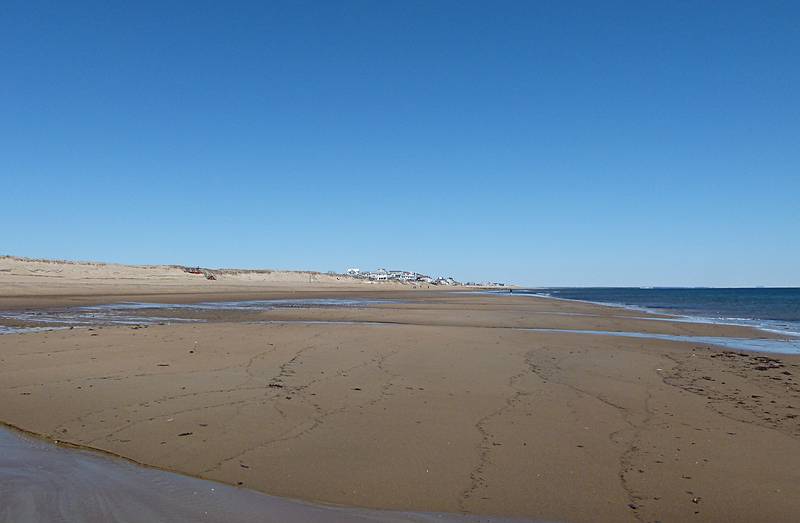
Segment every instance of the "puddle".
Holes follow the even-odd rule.
[[[283,299],[238,301],[205,302],[185,304],[169,304],[138,302],[127,302],[78,308],[78,310],[93,311],[115,311],[156,309],[195,310],[269,310],[277,308],[341,307],[363,307],[371,305],[383,304],[400,303],[399,301],[393,300],[362,298],[363,299],[311,298],[309,299]]]
[[[517,330],[536,332],[560,333],[594,335],[602,335],[645,339],[652,339],[714,345],[729,349],[792,355],[800,355],[800,338],[790,339],[741,338],[681,335],[672,335],[652,333],[620,331],[536,328],[506,327],[492,327],[490,328]],[[265,320],[249,323],[266,324],[332,324],[355,325],[401,326],[404,323],[365,321],[326,320]]]
[[[551,329],[541,328],[524,328],[519,330],[529,331],[614,336],[631,338],[652,339],[714,345],[730,349],[791,355],[800,355],[800,338],[794,339],[769,339],[759,338],[755,339],[724,337],[680,335],[673,335],[637,332],[592,330]]]
[[[792,355],[800,355],[800,338],[789,339],[743,338],[705,336],[677,335],[638,332],[593,330],[536,328],[506,327],[492,327],[490,328],[519,330],[537,332],[601,335],[646,339],[652,339],[714,345],[729,349]],[[356,325],[402,326],[402,323],[367,321],[323,320],[265,320],[248,323],[268,324],[333,324]]]
[[[365,522],[515,523],[532,522],[528,520],[430,513],[384,511],[319,505],[262,494],[258,492],[140,466],[130,462],[87,451],[61,447],[0,427],[0,522],[29,523],[48,521],[68,521],[72,523],[167,523],[322,523]]]
[[[167,304],[131,302],[45,311],[20,311],[0,312],[0,319],[29,325],[0,326],[0,335],[60,329],[76,326],[124,325],[141,325],[169,323],[206,322],[203,318],[181,317],[170,315],[169,311],[263,311],[281,308],[364,307],[381,304],[404,303],[396,300],[368,299],[282,299],[270,300],[223,302],[208,302],[189,304]],[[743,338],[660,334],[642,332],[566,329],[495,327],[530,331],[614,336],[631,338],[652,339],[713,345],[731,349],[794,355],[800,355],[800,338],[790,336],[784,339]],[[264,320],[245,323],[274,323],[333,324],[362,325],[399,325],[394,322],[323,320]],[[630,317],[636,319],[657,321],[694,323],[694,320],[685,318]],[[565,313],[545,310],[544,314],[596,316],[588,313]]]
[[[0,325],[0,335],[5,334],[15,334],[37,332],[48,331],[69,328],[67,327],[21,327]]]
[[[0,320],[26,325],[0,326],[0,334],[7,334],[31,332],[67,327],[114,325],[153,325],[161,323],[178,323],[205,322],[206,319],[177,316],[178,312],[238,311],[247,312],[256,312],[282,308],[335,308],[339,307],[352,308],[383,304],[400,303],[399,301],[378,299],[326,299],[287,299],[198,303],[188,304],[169,304],[138,302],[127,302],[112,304],[61,309],[26,311],[8,311],[0,312]]]

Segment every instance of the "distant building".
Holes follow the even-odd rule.
[[[349,268],[346,272],[349,276],[374,281],[391,281],[409,284],[417,284],[422,283],[435,285],[460,286],[463,284],[451,277],[443,277],[433,278],[425,274],[404,270],[389,270],[382,268],[369,272],[363,272],[358,268]]]
[[[372,280],[380,281],[389,280],[389,272],[382,268],[374,272],[368,274],[368,278]]]

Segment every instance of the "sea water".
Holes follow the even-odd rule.
[[[651,312],[683,316],[696,321],[743,325],[788,335],[800,336],[800,288],[593,288],[548,288],[520,290],[513,293],[524,293],[633,308]]]

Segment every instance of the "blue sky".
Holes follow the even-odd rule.
[[[800,5],[796,2],[448,2],[444,1],[330,2],[10,2],[0,7],[0,254],[142,263],[177,263],[221,266],[342,270],[350,266],[404,268],[474,280],[501,280],[532,285],[800,285]]]

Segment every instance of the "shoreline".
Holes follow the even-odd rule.
[[[704,323],[717,325],[741,327],[748,327],[771,334],[778,334],[793,340],[800,340],[800,331],[787,330],[776,328],[769,328],[765,326],[751,323],[755,322],[774,322],[780,320],[773,320],[757,318],[717,318],[700,316],[686,313],[679,314],[664,312],[658,308],[611,302],[604,302],[552,296],[548,294],[541,294],[520,292],[519,295],[572,302],[589,304],[606,307],[619,308],[629,311],[640,312],[655,316],[666,316],[665,321],[684,321],[688,323]],[[535,289],[520,288],[522,291]],[[659,318],[649,318],[654,321]]]

